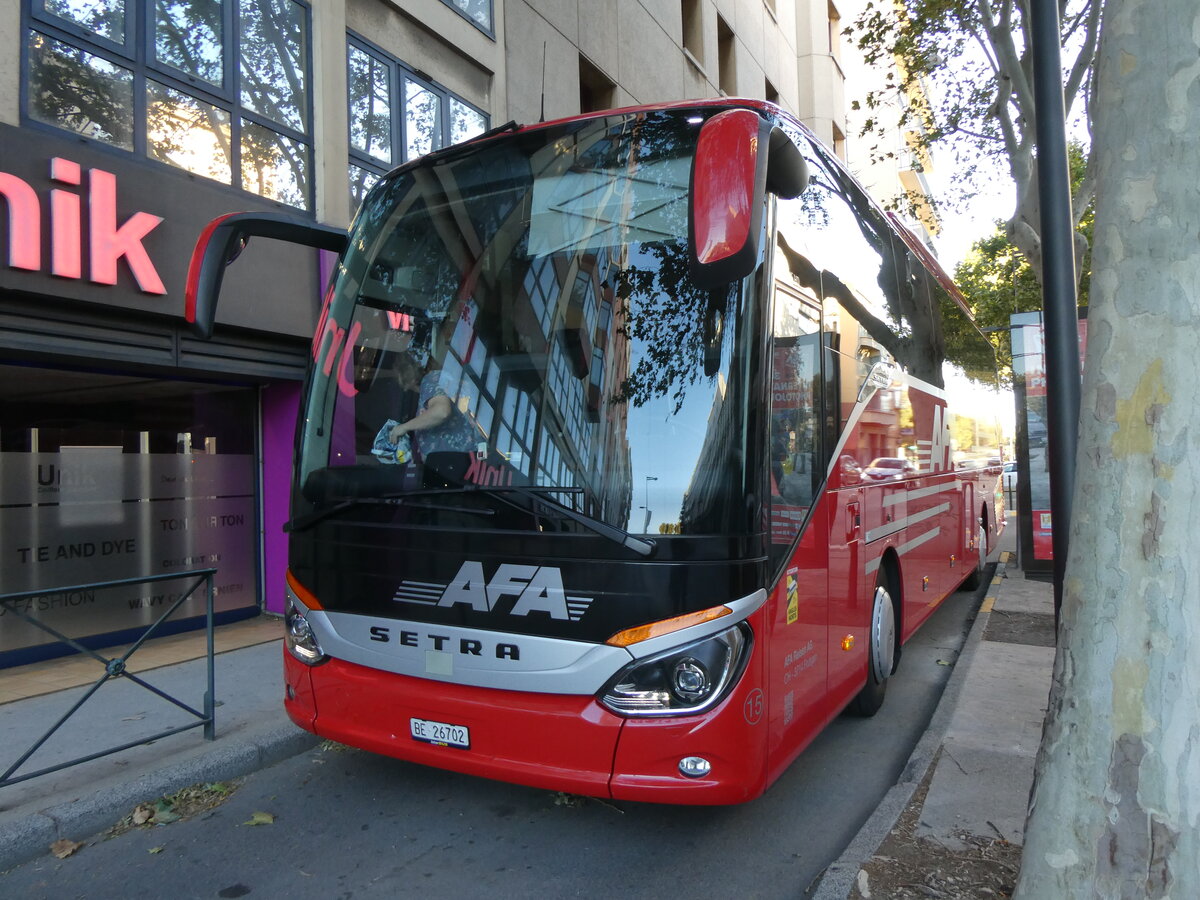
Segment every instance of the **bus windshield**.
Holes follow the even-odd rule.
[[[506,135],[394,172],[368,195],[356,221],[316,333],[298,475],[301,515],[360,500],[378,516],[420,507],[423,523],[439,524],[439,508],[460,509],[447,495],[537,496],[631,534],[744,534],[763,525],[747,508],[757,475],[746,422],[756,326],[752,284],[737,283],[715,290],[701,289],[688,278],[688,204],[692,153],[704,116],[693,110],[604,117]],[[545,528],[534,516],[522,525],[492,509],[470,521],[479,527]],[[566,530],[579,530],[577,517],[563,519]],[[379,500],[399,501],[390,512]]]

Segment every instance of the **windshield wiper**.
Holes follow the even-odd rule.
[[[539,505],[549,512],[569,519],[598,535],[646,557],[651,557],[658,547],[653,540],[639,538],[622,529],[577,511],[544,494],[583,493],[583,488],[544,486],[492,486],[472,484],[452,487],[419,489],[414,491],[384,493],[365,497],[348,497],[332,505],[295,518],[284,524],[284,531],[292,533],[305,530],[329,517],[360,505],[406,505],[424,509],[433,509],[487,516],[495,515],[495,510],[422,502],[413,498],[480,493],[493,497],[523,512],[539,515],[536,508]],[[528,500],[533,508],[526,507],[507,498],[504,494],[515,494]]]
[[[346,510],[362,505],[403,505],[423,509],[430,509],[455,512],[462,512],[474,515],[487,516],[496,515],[494,510],[415,501],[412,498],[447,493],[442,488],[426,491],[416,491],[379,494],[374,496],[346,498],[332,505],[292,519],[283,525],[284,532],[293,533],[306,530],[321,521]]]
[[[568,518],[596,534],[646,557],[652,556],[658,547],[654,541],[637,537],[622,529],[573,509],[545,494],[566,493],[582,493],[582,489],[547,486],[524,486],[514,485],[500,486],[478,485],[465,485],[460,488],[446,489],[455,492],[481,492],[491,495],[517,509],[537,515],[536,509],[529,509],[504,497],[507,492],[524,497],[536,506],[538,504],[553,513]]]

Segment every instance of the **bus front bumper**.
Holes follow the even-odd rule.
[[[704,715],[660,719],[626,719],[609,712],[592,697],[493,690],[393,674],[334,659],[310,669],[285,651],[286,712],[296,725],[325,738],[387,756],[467,774],[549,790],[613,799],[662,803],[723,804],[745,802],[765,790],[765,737],[748,724],[742,707],[754,701],[756,688],[745,677],[726,700]],[[466,728],[470,746],[434,743],[414,737],[412,719]],[[692,779],[681,774],[678,763],[685,756],[701,756],[713,766],[710,775]]]

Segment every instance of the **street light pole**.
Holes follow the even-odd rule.
[[[651,517],[651,511],[648,498],[649,490],[649,482],[659,480],[656,476],[647,475],[645,478],[645,521],[643,529],[643,533],[648,533]]]
[[[1034,65],[1038,180],[1040,204],[1047,394],[1047,422],[1052,525],[1055,619],[1059,620],[1068,552],[1081,396],[1073,221],[1066,144],[1060,42],[1059,3],[1037,0],[1030,5],[1031,47]]]

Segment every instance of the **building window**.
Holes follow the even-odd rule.
[[[724,19],[718,16],[718,86],[725,95],[734,95],[738,94],[735,60],[735,35]]]
[[[55,588],[158,574],[175,575],[216,564],[220,569],[215,610],[234,619],[236,610],[257,611],[259,578],[258,483],[255,440],[258,399],[256,388],[150,378],[141,375],[0,365],[0,469],[6,473],[0,527],[14,549],[0,558],[0,581],[6,592],[41,591],[75,601],[35,606],[38,621],[93,646],[112,646],[112,634],[143,627],[157,617],[163,592],[180,590],[195,579],[164,582],[157,587],[135,584],[56,595]],[[0,651],[0,667],[58,655],[63,645],[30,623],[5,614]],[[173,624],[204,617],[203,590],[195,592],[171,618]],[[54,548],[52,562],[37,566],[38,545]],[[17,551],[16,535],[37,536],[32,549]]]
[[[828,21],[829,51],[835,60],[840,60],[841,54],[841,36],[840,13],[834,4],[831,1],[828,5]]]
[[[486,114],[456,95],[417,74],[403,63],[357,37],[350,36],[347,48],[349,104],[349,174],[351,209],[356,210],[370,187],[390,168],[449,145],[470,139],[486,130],[490,121]]]
[[[704,65],[703,26],[701,0],[681,0],[682,34],[683,47],[699,64]]]
[[[493,22],[493,0],[441,0],[447,5],[454,9],[491,37],[494,33]]]
[[[310,9],[298,0],[30,0],[25,107],[27,117],[304,210],[311,206]]]
[[[846,158],[845,154],[846,150],[846,140],[845,135],[835,122],[831,127],[832,131],[831,135],[834,154],[839,158],[844,160]]]
[[[615,85],[606,75],[581,55],[579,59],[580,113],[601,111],[613,108],[615,104]]]

